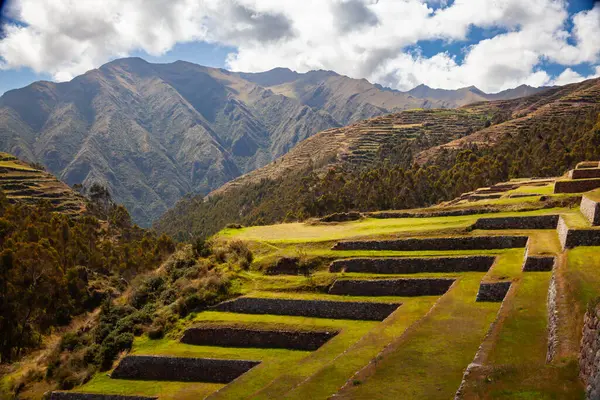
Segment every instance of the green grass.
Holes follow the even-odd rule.
[[[436,231],[451,230],[457,230],[466,228],[474,223],[478,218],[485,217],[525,216],[553,214],[567,211],[567,209],[557,208],[553,209],[545,209],[523,212],[505,212],[490,214],[481,214],[465,216],[418,218],[391,218],[387,219],[367,218],[360,220],[340,223],[322,224],[298,223],[288,223],[264,226],[256,226],[237,229],[224,229],[217,236],[227,239],[236,239],[266,242],[273,244],[318,242],[323,241],[334,241],[344,239],[362,237],[373,237],[397,233],[401,233],[406,236],[419,233],[427,233],[431,234]]]
[[[549,183],[542,186],[535,186],[524,184],[518,188],[507,191],[505,195],[516,194],[533,194],[548,195],[553,194],[554,190],[554,183]]]
[[[348,385],[339,394],[342,399],[409,399],[414,400],[451,399],[461,382],[464,369],[472,360],[499,308],[499,303],[479,303],[474,301],[482,275],[473,274],[461,280],[446,294],[423,320],[412,328],[386,351],[375,367],[358,376],[356,385]]]
[[[192,383],[161,381],[142,381],[130,380],[112,379],[105,374],[97,374],[92,380],[77,390],[78,392],[120,395],[160,396],[161,399],[184,400],[201,399],[225,386],[223,384],[203,383]]]
[[[465,399],[482,399],[486,398],[501,399],[529,398],[534,399],[581,399],[583,392],[578,377],[576,359],[564,359],[552,364],[546,364],[547,342],[547,313],[546,302],[547,292],[552,272],[531,272],[523,274],[521,279],[514,283],[514,296],[507,299],[501,312],[503,317],[495,332],[487,338],[483,346],[484,352],[485,367],[468,377],[465,393]]]
[[[400,308],[384,321],[376,325],[356,342],[339,353],[334,359],[329,358],[326,364],[322,362],[323,357],[326,350],[325,346],[320,349],[299,366],[289,370],[266,388],[251,398],[258,399],[277,399],[281,398],[292,399],[312,399],[327,398],[338,390],[352,375],[380,353],[390,342],[399,337],[414,323],[424,316],[434,303],[437,298],[428,296],[407,299]]]

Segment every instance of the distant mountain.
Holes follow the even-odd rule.
[[[453,97],[428,98],[383,88],[363,80],[352,79],[329,71],[313,71],[302,74],[281,68],[261,73],[236,73],[180,61],[169,64],[151,64],[139,58],[128,58],[114,61],[65,83],[37,82],[24,88],[7,92],[0,99],[0,151],[6,151],[26,160],[42,163],[51,172],[70,185],[82,183],[86,188],[97,182],[109,189],[116,202],[126,205],[136,222],[147,226],[187,193],[204,195],[236,177],[263,166],[292,149],[296,144],[320,131],[377,116],[411,108],[454,107],[465,102],[481,100],[481,95],[475,96],[471,90]]]

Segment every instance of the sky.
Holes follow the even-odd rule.
[[[332,70],[354,78],[365,78],[374,83],[405,91],[421,84],[436,88],[455,89],[473,85],[489,93],[496,92],[524,84],[534,86],[561,85],[600,76],[600,2],[586,0],[228,0],[10,0],[2,8],[0,36],[0,94],[38,80],[67,81],[116,58],[138,56],[152,62],[166,63],[181,60],[238,71],[257,72],[283,66],[301,72],[318,69]]]

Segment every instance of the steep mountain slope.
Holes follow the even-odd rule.
[[[483,92],[467,90],[465,94],[432,100],[397,91],[389,90],[362,80],[351,79],[329,71],[314,71],[302,75],[282,68],[258,74],[235,73],[179,61],[171,64],[150,64],[137,57],[114,61],[65,83],[37,82],[25,88],[8,92],[0,98],[0,151],[8,151],[26,160],[38,162],[69,185],[82,184],[89,188],[95,182],[107,187],[117,202],[124,204],[138,223],[146,226],[188,193],[204,195],[236,177],[265,165],[317,132],[367,118],[411,108],[451,107],[485,97]],[[436,140],[419,149],[445,142]],[[448,140],[459,138],[449,134]]]
[[[461,193],[517,175],[550,176],[571,167],[578,161],[600,157],[598,146],[600,99],[600,78],[549,90],[520,99],[479,103],[453,110],[413,110],[375,118],[342,128],[326,130],[301,143],[283,157],[264,167],[230,182],[212,193],[207,201],[199,197],[183,200],[156,223],[157,228],[175,235],[210,234],[228,222],[260,223],[322,215],[337,211],[411,208],[425,206],[455,197]]]
[[[338,124],[331,116],[243,80],[231,73],[183,62],[155,66],[136,58],[117,60],[65,83],[37,82],[23,89],[7,92],[0,100],[0,148],[27,160],[41,162],[68,184],[82,183],[88,187],[96,181],[109,188],[116,200],[125,204],[138,223],[148,224],[186,193],[206,193],[233,178],[265,164],[314,133]]]

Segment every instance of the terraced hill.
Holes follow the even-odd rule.
[[[228,183],[206,197],[189,197],[182,200],[154,225],[157,229],[179,237],[212,234],[228,223],[258,224],[320,216],[339,211],[367,211],[428,206],[475,189],[517,176],[552,176],[572,167],[579,161],[600,156],[596,131],[600,130],[600,78],[552,89],[522,99],[479,103],[453,110],[414,110],[371,119],[342,128],[326,130],[302,142],[291,151],[273,163]]]
[[[564,399],[594,398],[600,363],[594,356],[598,346],[597,299],[600,294],[600,204],[597,192],[554,193],[558,183],[578,174],[573,172],[563,178],[514,180],[483,189],[454,201],[426,209],[337,216],[351,221],[294,223],[224,229],[214,238],[217,243],[245,242],[255,254],[250,270],[240,272],[240,296],[182,320],[180,332],[155,341],[144,335],[135,340],[133,348],[109,374],[98,374],[75,391],[82,394],[76,397],[70,392],[55,392],[51,399],[95,399],[92,394],[155,397],[162,399],[338,399]]]
[[[53,207],[57,211],[69,214],[79,214],[85,210],[85,199],[67,185],[57,179],[52,175],[42,170],[35,168],[11,155],[6,153],[0,153],[0,188],[11,203],[22,202],[28,204],[34,204],[46,199]]]

